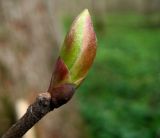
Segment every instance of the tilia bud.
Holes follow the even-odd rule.
[[[87,9],[86,9],[74,20],[68,33],[66,36],[60,52],[60,55],[57,60],[53,74],[50,86],[48,91],[52,91],[53,88],[64,84],[72,84],[77,87],[78,86],[79,86],[86,76],[88,71],[92,64],[96,54],[96,36],[93,27],[90,15]]]

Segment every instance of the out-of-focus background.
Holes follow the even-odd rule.
[[[29,104],[33,101],[38,93],[46,91],[49,83],[53,67],[65,35],[74,18],[84,9],[88,8],[91,14],[97,35],[98,43],[98,49],[96,58],[94,64],[87,77],[71,101],[59,109],[49,114],[36,125],[34,129],[34,134],[28,138],[160,138],[160,0],[68,0],[70,1],[62,0],[0,0],[0,125],[0,136],[14,123],[17,117],[17,105],[20,100]]]

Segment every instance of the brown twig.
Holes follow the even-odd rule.
[[[34,103],[28,107],[27,111],[24,116],[13,125],[2,137],[3,138],[21,138],[32,126],[36,123],[45,115],[49,112],[55,108],[51,106],[51,98],[50,93],[43,93],[39,95]]]
[[[33,126],[43,117],[49,112],[53,110],[55,108],[57,108],[66,103],[70,100],[73,95],[75,91],[75,87],[73,85],[69,84],[66,84],[59,87],[52,89],[52,92],[49,93],[49,92],[39,94],[36,100],[33,104],[29,106],[26,112],[23,117],[16,122],[2,137],[3,138],[20,138]]]

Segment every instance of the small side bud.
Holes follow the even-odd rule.
[[[63,84],[63,85],[56,87],[54,87],[53,91],[51,93],[51,98],[52,96],[51,100],[54,107],[57,108],[68,102],[72,97],[75,91],[75,85],[71,84]]]

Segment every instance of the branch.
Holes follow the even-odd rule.
[[[53,110],[55,108],[57,108],[68,102],[74,94],[75,90],[74,86],[69,84],[66,84],[59,87],[53,89],[51,94],[48,92],[39,94],[34,103],[29,106],[26,112],[22,118],[20,119],[13,125],[9,129],[2,137],[3,138],[20,138],[33,126],[43,117],[49,112]]]
[[[51,97],[49,93],[41,93],[43,94],[39,94],[39,95],[34,103],[28,107],[27,111],[22,118],[15,123],[6,133],[6,134],[3,135],[2,138],[21,138],[28,130],[44,116],[49,112],[53,110],[54,108],[55,107],[51,106]]]

